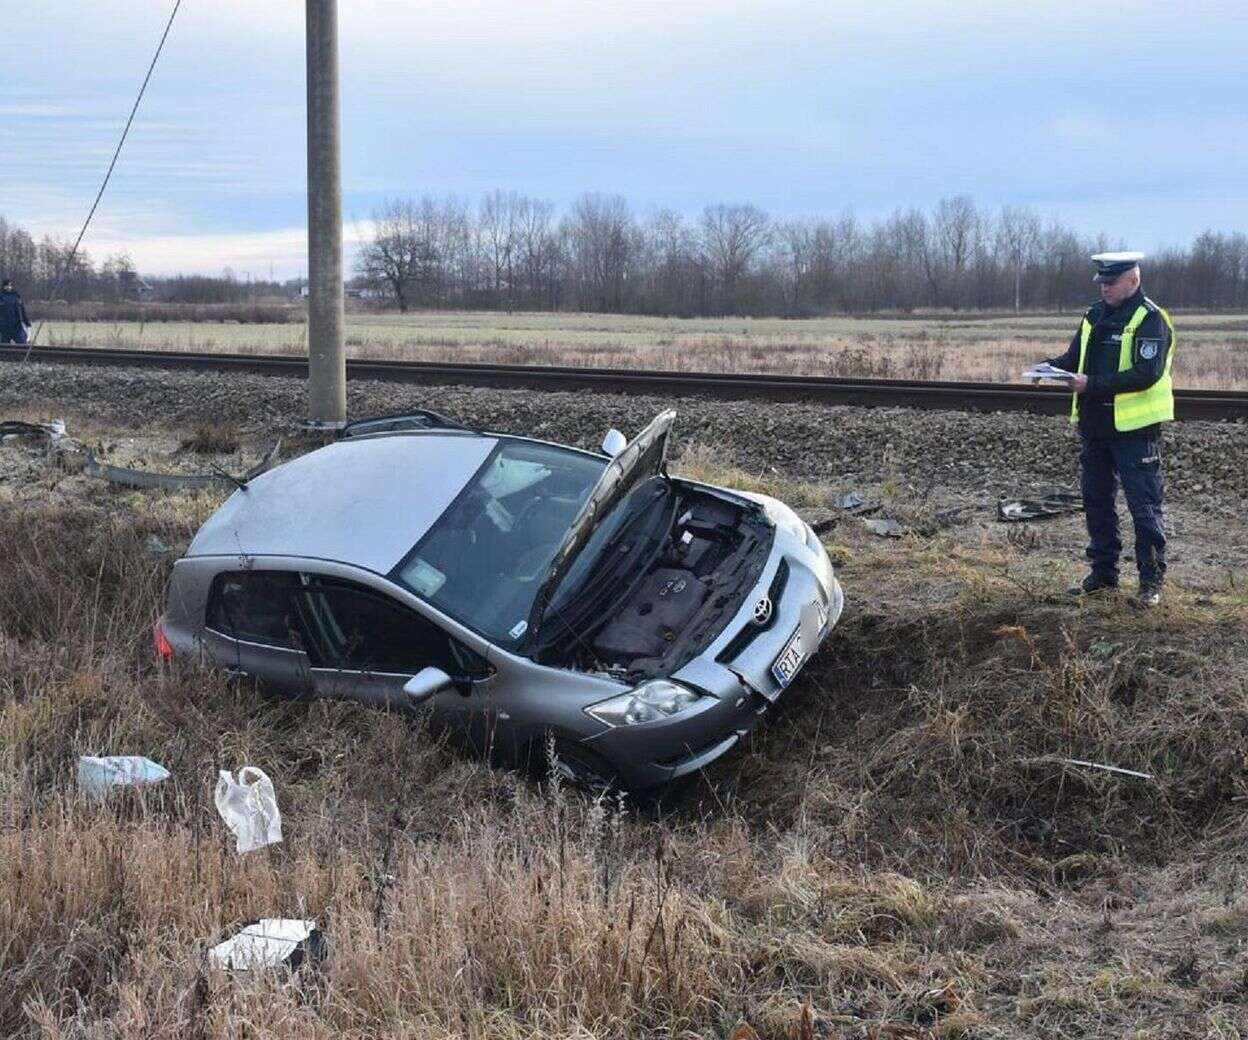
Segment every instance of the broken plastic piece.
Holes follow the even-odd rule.
[[[238,479],[224,472],[207,474],[165,474],[143,471],[100,463],[89,449],[83,449],[86,459],[84,470],[87,475],[130,487],[144,489],[166,489],[175,490],[214,487],[241,487],[271,468],[281,447],[279,439],[257,464]]]
[[[843,510],[849,511],[859,508],[865,504],[865,500],[862,495],[857,492],[849,492],[841,497],[838,503],[839,507]]]
[[[222,818],[236,838],[237,850],[240,854],[271,844],[282,842],[281,822],[272,782],[262,770],[246,765],[239,772],[237,782],[230,771],[220,770],[215,795],[215,803]]]
[[[293,970],[297,968],[306,960],[314,962],[322,960],[325,955],[325,941],[314,920],[278,919],[261,919],[245,925],[237,934],[215,946],[208,952],[208,959],[213,966],[232,970],[249,970],[284,966]]]
[[[83,791],[91,797],[101,797],[113,788],[127,786],[141,786],[160,782],[171,776],[167,769],[146,757],[136,756],[114,756],[100,757],[80,756],[78,766],[78,782]]]

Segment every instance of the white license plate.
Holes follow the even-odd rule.
[[[801,638],[800,625],[787,642],[784,648],[772,664],[771,673],[781,689],[785,688],[796,674],[807,657]]]

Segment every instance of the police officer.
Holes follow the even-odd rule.
[[[14,289],[10,279],[4,278],[0,285],[0,344],[16,343],[20,345],[27,343],[27,331],[31,325],[21,297]]]
[[[1149,608],[1159,603],[1166,569],[1160,443],[1161,424],[1175,417],[1171,373],[1175,344],[1174,326],[1168,313],[1142,294],[1140,268],[1141,252],[1118,252],[1093,255],[1097,270],[1093,280],[1100,285],[1101,300],[1087,311],[1065,354],[1049,363],[1074,374],[1070,420],[1078,425],[1082,441],[1081,486],[1089,543],[1086,553],[1092,572],[1069,592],[1079,596],[1118,586],[1121,549],[1116,501],[1117,482],[1121,482],[1134,527],[1136,559],[1139,575],[1139,603]]]

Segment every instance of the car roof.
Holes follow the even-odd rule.
[[[187,550],[187,556],[232,555],[282,555],[341,561],[384,575],[393,569],[451,503],[497,445],[499,438],[468,433],[417,432],[342,440],[287,462],[251,480],[245,489],[237,490],[200,530]]]

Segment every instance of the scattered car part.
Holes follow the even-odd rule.
[[[1064,491],[1056,491],[1035,499],[1028,498],[1000,499],[997,505],[997,519],[1002,522],[1023,522],[1056,517],[1083,510],[1081,495]]]
[[[16,420],[0,421],[0,438],[14,437],[21,438],[44,439],[51,441],[57,441],[66,436],[66,426],[63,419],[55,419],[45,423],[33,423]]]
[[[314,920],[280,919],[262,919],[248,923],[235,935],[208,950],[208,960],[213,966],[227,970],[246,971],[266,968],[283,967],[294,970],[307,961],[313,963],[323,960],[326,954],[326,945],[321,931]]]
[[[89,797],[101,797],[114,788],[143,786],[162,782],[170,776],[169,770],[144,756],[110,756],[102,757],[80,756],[78,763],[78,785]]]
[[[281,447],[279,439],[254,467],[250,469],[241,477],[234,477],[223,471],[206,474],[163,474],[100,463],[89,448],[80,449],[85,458],[84,472],[89,476],[125,486],[140,489],[181,490],[214,487],[233,487],[245,489],[248,484],[258,476],[272,468]]]
[[[282,842],[281,821],[272,781],[261,769],[245,765],[239,772],[237,782],[230,771],[220,770],[214,798],[217,809],[227,826],[235,834],[238,853],[242,854],[264,846]]]

